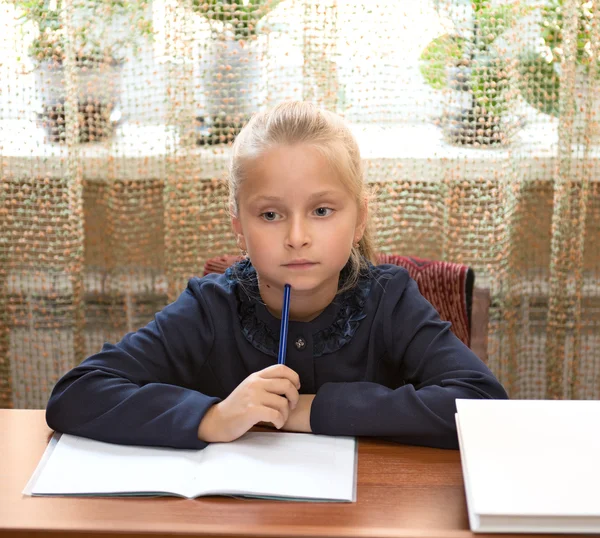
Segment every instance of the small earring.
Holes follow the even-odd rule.
[[[247,250],[246,250],[242,248],[239,250],[241,250],[241,254],[243,257],[247,257]]]

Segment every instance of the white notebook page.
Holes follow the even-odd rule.
[[[38,495],[155,493],[168,493],[191,497],[210,494],[250,495],[315,499],[354,500],[356,456],[356,442],[354,438],[322,436],[309,434],[251,432],[231,443],[215,443],[202,450],[187,450],[116,445],[63,434],[31,485],[31,494]]]

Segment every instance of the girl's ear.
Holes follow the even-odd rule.
[[[240,222],[239,218],[232,213],[231,214],[231,224],[235,234],[238,235],[242,233],[241,223]]]
[[[246,244],[242,229],[241,223],[238,217],[232,214],[231,218],[231,222],[233,230],[236,235],[236,242],[238,246],[241,250],[246,250]]]

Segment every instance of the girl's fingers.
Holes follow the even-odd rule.
[[[264,369],[259,372],[260,377],[264,379],[283,378],[288,379],[296,388],[298,391],[300,388],[300,379],[297,373],[285,365],[281,365],[277,364]]]
[[[264,389],[268,392],[273,394],[285,396],[289,402],[293,410],[298,403],[299,395],[298,391],[289,379],[275,378],[277,379],[269,379],[264,381]]]
[[[286,421],[282,414],[277,410],[270,407],[262,406],[256,409],[255,417],[256,421],[254,424],[259,426],[274,427],[278,429],[282,428]]]
[[[289,415],[289,407],[287,399],[281,396],[267,392],[265,392],[262,397],[260,402],[265,408],[269,408],[273,410],[277,411],[283,421],[280,425],[272,421],[279,428],[283,426],[287,420]]]

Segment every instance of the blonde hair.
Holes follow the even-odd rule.
[[[237,194],[244,179],[244,171],[246,166],[272,148],[279,145],[307,144],[319,151],[339,174],[346,186],[355,198],[361,213],[370,200],[370,193],[364,180],[361,157],[357,142],[342,118],[335,114],[319,108],[309,102],[291,101],[282,103],[269,110],[254,115],[237,136],[233,145],[229,169],[229,205],[233,215],[238,216]],[[353,245],[347,266],[348,272],[338,294],[355,286],[360,275],[368,271],[370,262],[375,263],[376,258],[373,244],[372,225],[368,210],[365,231],[357,247]]]

